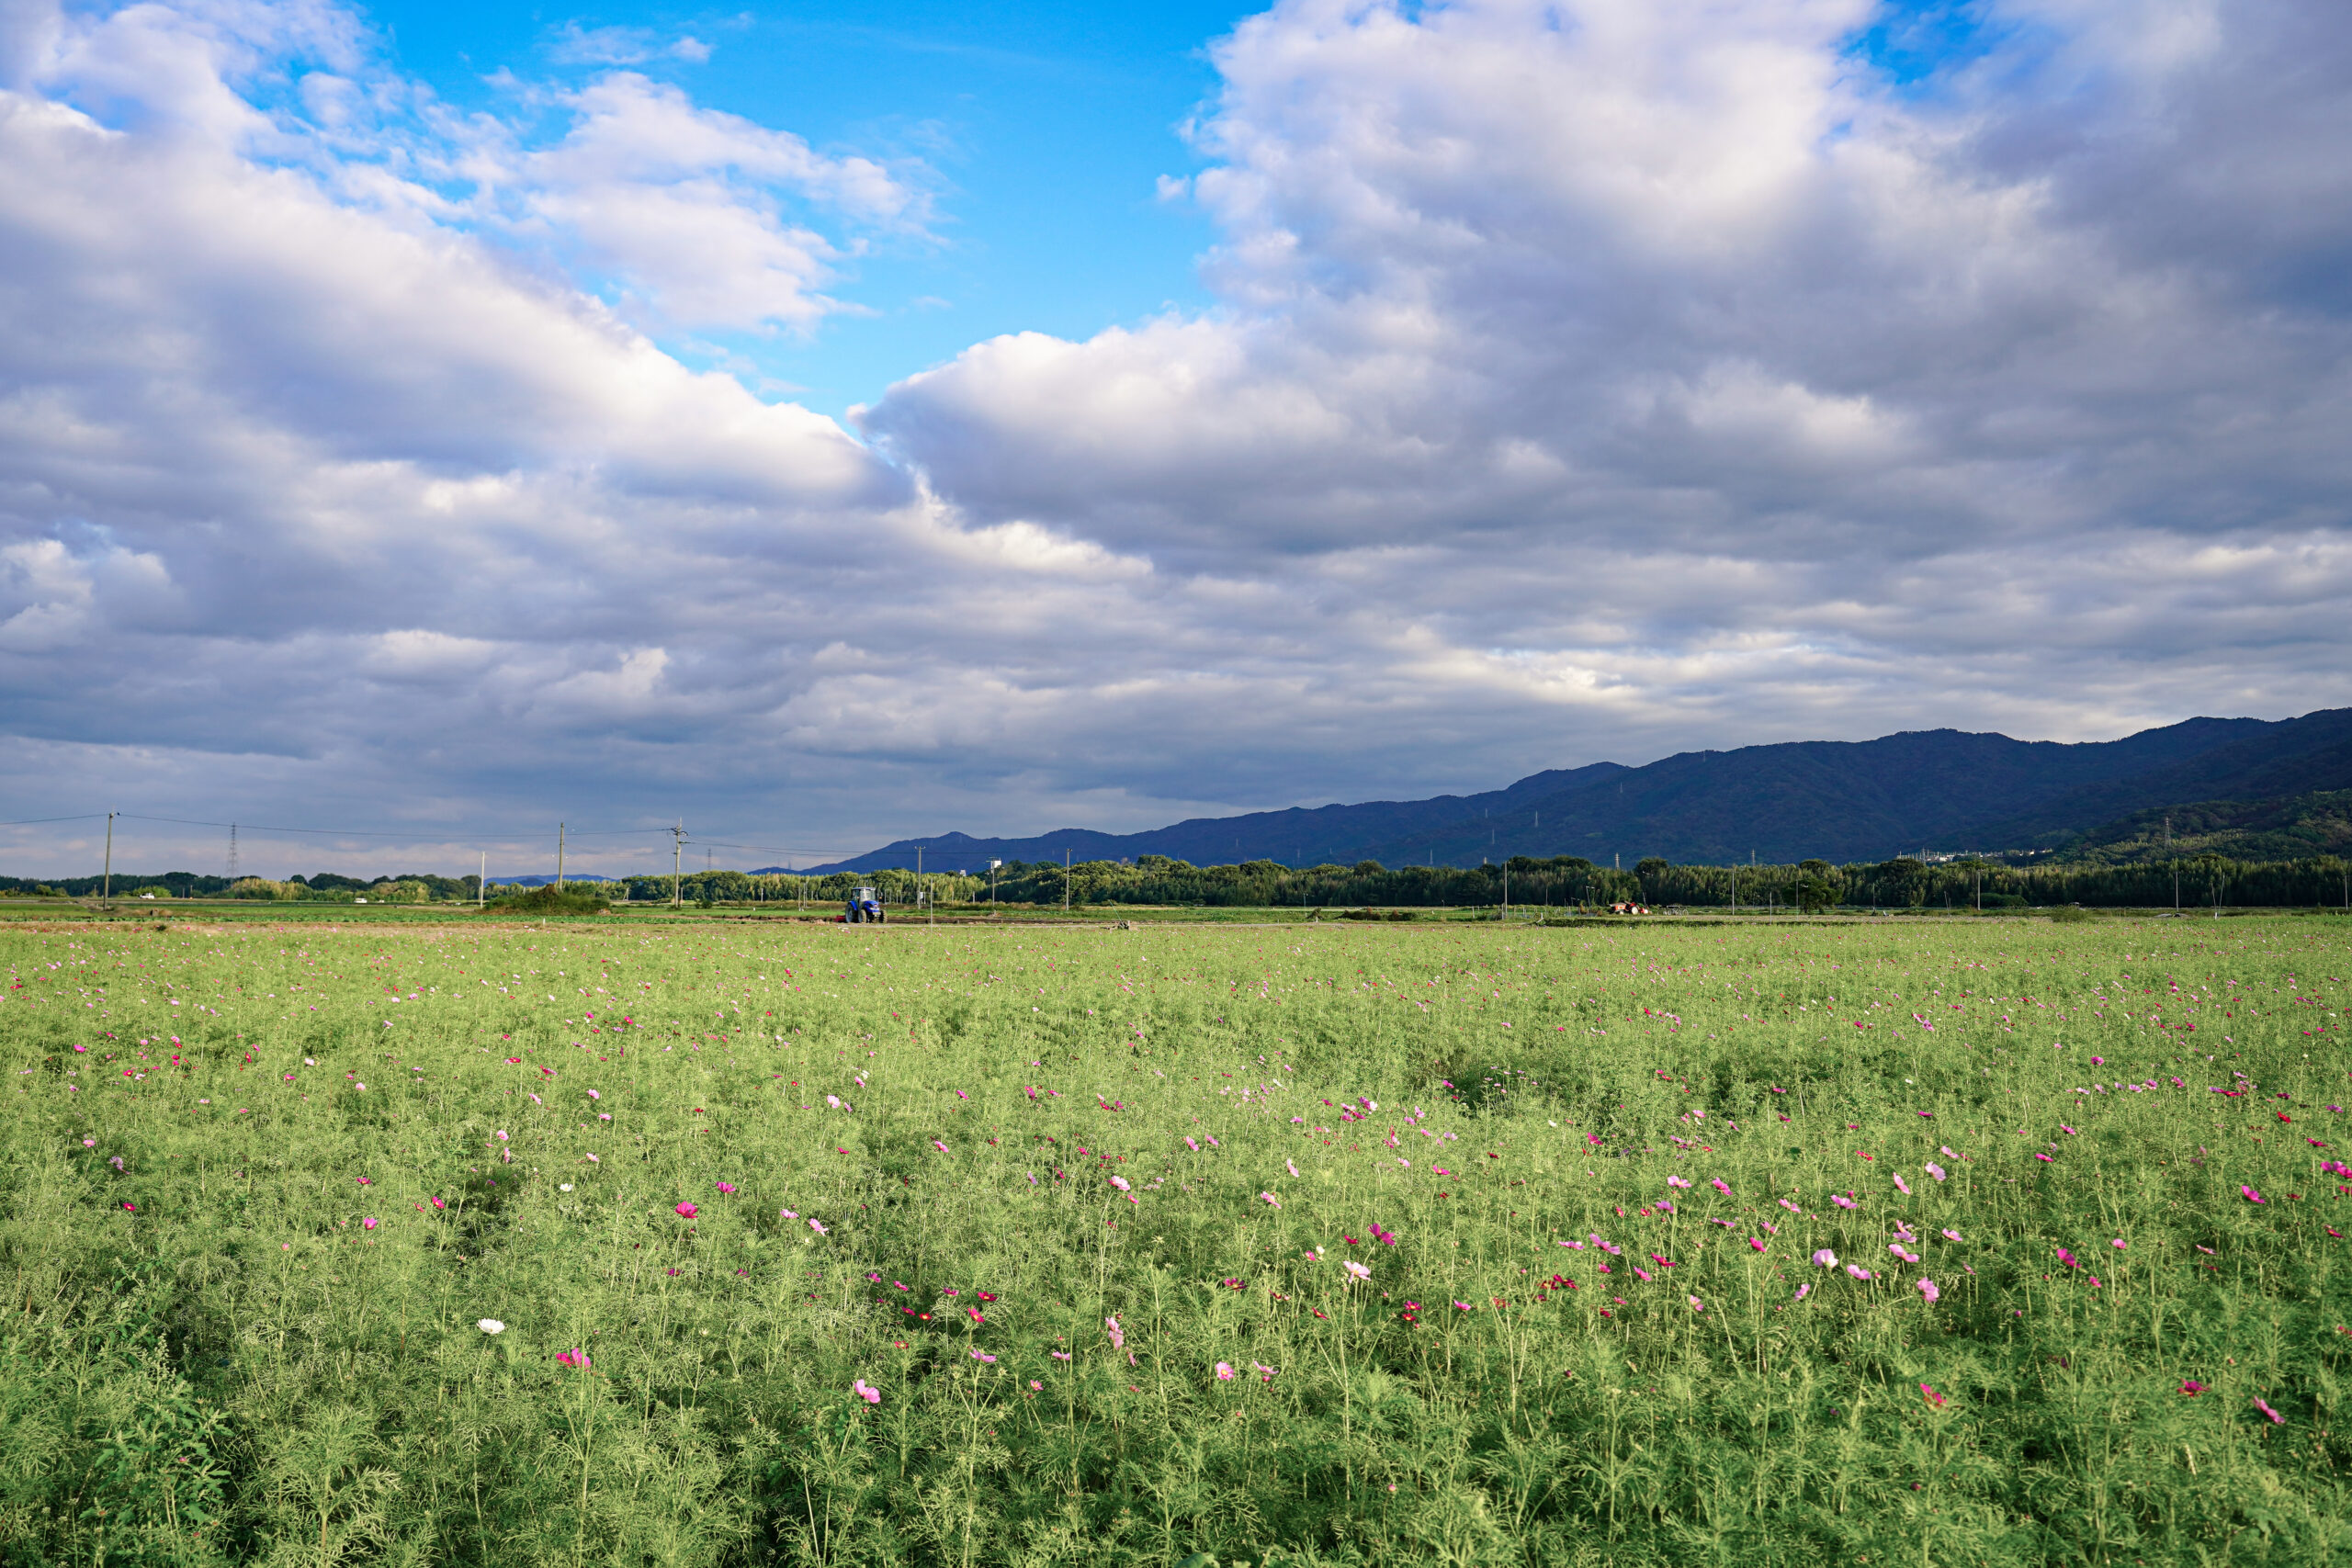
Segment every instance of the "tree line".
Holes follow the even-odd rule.
[[[1374,861],[1292,868],[1268,859],[1205,867],[1161,855],[1075,863],[1008,862],[996,874],[992,897],[1009,908],[1110,905],[1405,908],[1520,907],[1569,911],[1634,901],[1654,907],[1830,909],[2215,907],[2352,908],[2352,863],[2335,855],[2263,862],[2202,854],[2126,864],[2011,864],[1966,858],[1928,863],[1913,857],[1836,865],[1822,860],[1747,866],[1680,864],[1653,856],[1626,870],[1576,857],[1520,857],[1476,867],[1386,867]],[[686,903],[791,907],[830,912],[861,886],[873,886],[888,907],[987,905],[989,880],[964,874],[884,869],[816,876],[712,870],[680,876],[675,891]],[[114,877],[114,897],[228,897],[274,901],[406,903],[475,902],[478,878],[409,873],[366,881],[328,872],[278,881],[175,874]],[[674,892],[670,875],[566,879],[616,903],[669,903]],[[100,894],[100,876],[43,880],[0,876],[0,892],[89,899]]]

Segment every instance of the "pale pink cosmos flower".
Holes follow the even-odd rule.
[[[1928,1304],[1934,1304],[1939,1298],[1940,1291],[1932,1280],[1923,1277],[1917,1281],[1917,1287]]]
[[[1893,1177],[1894,1183],[1899,1190],[1906,1196],[1912,1195],[1912,1190],[1900,1174],[1896,1173]]]
[[[854,1395],[863,1399],[871,1405],[878,1405],[881,1400],[880,1391],[866,1383],[862,1377],[854,1382],[852,1391]]]
[[[1104,1318],[1106,1329],[1114,1350],[1124,1349],[1124,1335],[1115,1314]]]
[[[1846,1267],[1849,1275],[1859,1280],[1868,1280],[1872,1277],[1869,1271],[1862,1269],[1856,1265],[1849,1263]]]
[[[1678,1176],[1669,1175],[1668,1179],[1668,1185],[1671,1188],[1688,1189],[1691,1184],[1690,1181]]]
[[[1835,1268],[1838,1264],[1838,1260],[1833,1251],[1827,1248],[1818,1249],[1813,1256],[1812,1260],[1816,1266],[1826,1268]]]
[[[1293,1161],[1286,1158],[1285,1165],[1290,1174],[1295,1179],[1301,1178],[1301,1174]]]
[[[1231,1381],[1235,1375],[1234,1370],[1229,1363],[1219,1361],[1215,1368],[1216,1375],[1219,1381]]]
[[[1125,1178],[1114,1174],[1109,1178],[1110,1183],[1117,1190],[1123,1192],[1130,1190],[1130,1183]]]
[[[1719,1178],[1712,1179],[1711,1184],[1718,1192],[1728,1195],[1732,1189]]]
[[[1704,1307],[1701,1299],[1694,1295],[1690,1295],[1686,1298],[1692,1310],[1703,1313]]]
[[[933,1140],[933,1145],[934,1149],[943,1154],[949,1152],[948,1147],[943,1141]]]
[[[974,1348],[969,1353],[970,1359],[987,1364],[995,1364],[998,1359],[995,1355],[985,1353]]]
[[[1351,1280],[1364,1280],[1369,1279],[1372,1272],[1368,1267],[1354,1259],[1344,1259],[1343,1266]]]
[[[1797,1301],[1802,1301],[1809,1294],[1811,1287],[1809,1281],[1799,1287],[1792,1300]]]
[[[806,1221],[809,1227],[816,1235],[821,1236],[829,1234],[828,1229],[818,1220],[812,1217]]]
[[[1955,1229],[1946,1228],[1939,1233],[1946,1238],[1954,1242],[1961,1242],[1963,1238]]]
[[[1269,1205],[1279,1210],[1282,1206],[1280,1200],[1273,1194],[1270,1192],[1262,1192],[1258,1196]]]
[[[1922,1168],[1936,1181],[1941,1182],[1946,1179],[1947,1174],[1942,1168],[1933,1163],[1928,1163]]]
[[[2127,1242],[2121,1237],[2112,1239],[2111,1246],[2118,1250],[2127,1250]]]

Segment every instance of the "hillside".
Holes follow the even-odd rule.
[[[2264,801],[2352,786],[2352,708],[2281,720],[2196,718],[2111,741],[2066,744],[1947,730],[1905,732],[1860,742],[1806,741],[1679,754],[1636,768],[1608,762],[1532,774],[1501,790],[1408,802],[1384,801],[1193,819],[1131,835],[1070,829],[1023,839],[977,839],[959,833],[901,840],[817,871],[913,866],[919,846],[930,868],[982,870],[988,861],[1118,860],[1156,853],[1203,864],[1264,859],[1288,865],[1358,863],[1476,865],[1487,859],[1580,855],[1601,863],[1657,854],[1680,863],[1862,861],[1922,851],[2062,849],[2132,815],[2184,802]]]
[[[2126,864],[2184,856],[2217,854],[2241,860],[2287,860],[2352,853],[2352,790],[2331,790],[2252,802],[2211,801],[2143,810],[2090,830],[2068,847],[2062,859],[2106,864]]]

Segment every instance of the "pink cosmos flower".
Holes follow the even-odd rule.
[[[1939,1393],[1928,1384],[1923,1382],[1919,1386],[1924,1397],[1931,1407],[1941,1408],[1947,1402],[1946,1397]]]
[[[806,1221],[809,1227],[816,1235],[821,1236],[829,1234],[828,1229],[818,1220],[813,1217]]]
[[[1718,1192],[1728,1195],[1732,1190],[1720,1178],[1712,1179],[1711,1184]]]
[[[558,1352],[556,1359],[560,1363],[581,1371],[591,1370],[591,1358],[583,1348],[576,1348]]]
[[[1932,1163],[1928,1163],[1923,1168],[1926,1173],[1940,1183],[1946,1179],[1947,1174],[1943,1168]]]
[[[1816,1250],[1811,1260],[1817,1266],[1826,1268],[1835,1268],[1838,1264],[1838,1260],[1833,1251],[1827,1248]]]
[[[1274,1194],[1268,1191],[1263,1191],[1259,1195],[1261,1199],[1271,1206],[1278,1210],[1283,1206],[1280,1201]]]
[[[1856,1265],[1850,1263],[1846,1266],[1848,1273],[1857,1280],[1868,1280],[1872,1277],[1870,1271],[1866,1270]]]
[[[878,1405],[881,1399],[880,1391],[866,1383],[861,1377],[853,1382],[853,1394],[863,1399],[871,1405]]]
[[[1678,1176],[1668,1176],[1667,1184],[1671,1188],[1679,1188],[1687,1189],[1691,1185],[1690,1181]]]
[[[1219,1381],[1231,1381],[1235,1375],[1234,1369],[1227,1363],[1224,1361],[1218,1361],[1215,1367],[1216,1375]]]
[[[1894,1183],[1899,1190],[1906,1196],[1912,1195],[1911,1190],[1898,1172],[1893,1176]]]
[[[2116,1238],[2111,1241],[2111,1246],[2118,1250],[2124,1250],[2128,1247],[2126,1241],[2122,1238]]]
[[[2193,1380],[2183,1380],[2178,1388],[2178,1392],[2184,1395],[2194,1396],[2205,1392],[2208,1386]]]
[[[1933,1305],[1939,1298],[1940,1291],[1931,1279],[1923,1277],[1917,1281],[1917,1286],[1927,1303]]]
[[[1104,1321],[1111,1342],[1115,1351],[1124,1348],[1124,1335],[1115,1314],[1106,1317]]]
[[[1352,1280],[1364,1280],[1369,1279],[1372,1272],[1368,1267],[1354,1259],[1344,1259],[1343,1267]]]
[[[683,1218],[691,1219],[695,1218],[699,1211],[692,1201],[682,1201],[675,1206],[675,1213]]]
[[[376,1217],[371,1216],[362,1219],[363,1229],[371,1231],[378,1227],[379,1222]]]
[[[729,1195],[734,1194],[738,1190],[734,1184],[723,1180],[716,1183],[716,1190],[720,1193]]]
[[[2255,1406],[2274,1424],[2284,1424],[2285,1417],[2258,1395],[2252,1400]]]
[[[1109,1178],[1110,1183],[1117,1190],[1123,1192],[1130,1190],[1130,1183],[1125,1178],[1114,1174]]]
[[[1690,1295],[1686,1298],[1692,1310],[1703,1313],[1704,1307],[1701,1299],[1694,1295]]]
[[[2244,1199],[2248,1201],[2257,1204],[2264,1204],[2267,1201],[2256,1190],[2250,1186],[2241,1186],[2241,1192]]]
[[[937,1140],[932,1140],[932,1145],[936,1151],[944,1154],[949,1152],[948,1147],[944,1142]]]
[[[969,1353],[970,1359],[987,1364],[995,1364],[998,1359],[995,1355],[985,1353],[974,1348]]]
[[[1940,1233],[1945,1238],[1956,1242],[1960,1242],[1963,1239],[1957,1231],[1950,1228],[1945,1228]]]

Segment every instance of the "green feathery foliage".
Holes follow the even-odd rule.
[[[1372,923],[1135,930],[707,925],[8,931],[0,1043],[14,1109],[0,1128],[0,1564],[791,1564],[2328,1563],[2351,1551],[2340,1400],[2352,1341],[2342,1262],[2349,925],[2333,919],[2112,919],[1682,929]]]

